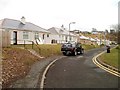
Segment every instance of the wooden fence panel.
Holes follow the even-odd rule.
[[[9,47],[10,45],[10,32],[8,31],[2,31],[2,47]]]

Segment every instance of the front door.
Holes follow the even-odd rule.
[[[17,31],[14,31],[13,34],[13,44],[16,45],[17,45]]]

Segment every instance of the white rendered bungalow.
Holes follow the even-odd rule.
[[[47,30],[50,31],[51,35],[50,39],[51,37],[51,43],[65,43],[70,41],[74,41],[77,42],[77,36],[75,34],[71,33],[69,33],[69,31],[65,29],[61,28],[60,28],[53,27]]]
[[[25,44],[23,43],[27,44],[31,44],[31,41],[36,42],[39,44],[50,44],[49,35],[50,34],[48,30],[47,32],[47,30],[40,27],[32,23],[28,22],[26,22],[24,17],[22,17],[21,20],[17,20],[11,19],[6,18],[2,20],[0,20],[1,24],[0,22],[0,30],[4,31],[5,32],[9,32],[10,38],[9,36],[10,40],[10,43],[13,44]]]

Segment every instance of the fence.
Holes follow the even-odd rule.
[[[2,38],[1,36],[2,40],[2,47],[9,47],[10,45],[10,32],[8,31],[2,31]]]
[[[11,45],[11,46],[18,47],[23,47],[25,49],[33,49],[39,53],[40,54],[41,54],[41,50],[39,46],[38,47],[37,43],[34,42],[29,40],[18,40],[16,41],[20,43],[16,45],[12,44]],[[14,40],[11,40],[12,43]]]

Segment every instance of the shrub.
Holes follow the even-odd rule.
[[[120,46],[117,46],[116,49],[120,49]]]

